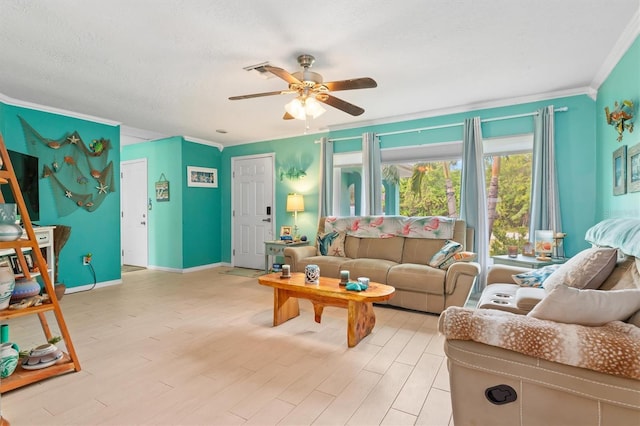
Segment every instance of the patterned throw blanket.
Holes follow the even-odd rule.
[[[460,307],[450,307],[441,314],[439,321],[439,329],[447,339],[470,340],[510,350],[541,359],[588,369],[608,374],[640,380],[640,328],[620,321],[613,321],[599,327],[591,327],[574,324],[557,323],[497,310],[485,309],[474,310]]]
[[[455,219],[441,216],[412,217],[400,216],[360,216],[358,217],[326,217],[323,231],[328,232],[335,231],[362,238],[388,238],[397,236],[412,238],[451,239],[454,234]]]

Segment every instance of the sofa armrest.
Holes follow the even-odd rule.
[[[298,247],[285,247],[283,252],[285,264],[289,264],[291,268],[291,271],[297,271],[297,262],[302,259],[316,255],[317,251],[316,246],[300,246]]]
[[[487,276],[487,285],[498,283],[511,284],[515,284],[515,281],[512,277],[512,275],[517,274],[524,272],[531,271],[531,269],[527,268],[518,267],[503,265],[493,265],[489,270]]]
[[[457,262],[448,267],[445,277],[445,287],[444,291],[445,303],[445,308],[451,306],[464,306],[467,301],[477,276],[481,273],[481,268],[479,264],[475,262]]]
[[[608,374],[640,380],[640,359],[637,355],[640,351],[640,330],[633,325],[617,321],[612,321],[601,326],[588,326],[570,323],[561,323],[494,309],[471,309],[459,307],[449,307],[440,315],[438,328],[447,340],[470,340],[553,362],[592,370]],[[580,336],[577,338],[570,338],[566,336]],[[616,354],[611,356],[605,354]]]

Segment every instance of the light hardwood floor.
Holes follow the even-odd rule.
[[[64,296],[61,304],[83,371],[57,377],[0,395],[1,413],[13,425],[311,425],[452,425],[448,376],[442,338],[437,331],[438,316],[375,306],[377,322],[372,333],[355,348],[348,349],[346,342],[346,309],[325,308],[321,324],[314,323],[312,305],[307,300],[300,300],[301,316],[277,327],[272,327],[272,289],[258,285],[256,279],[222,274],[217,269],[181,274],[145,270],[123,274],[123,284]],[[10,321],[10,338],[25,350],[45,342],[36,315]],[[57,335],[57,326],[52,316],[49,320],[53,332]]]

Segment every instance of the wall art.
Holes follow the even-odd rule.
[[[187,185],[190,187],[201,187],[218,188],[218,182],[217,169],[191,166],[187,166]]]
[[[628,147],[627,156],[627,192],[640,192],[640,143],[639,143],[629,148]]]
[[[626,145],[624,145],[614,151],[612,160],[613,160],[612,166],[613,168],[613,195],[622,195],[626,193],[626,170],[627,166],[626,151]]]

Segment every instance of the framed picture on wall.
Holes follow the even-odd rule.
[[[187,180],[188,186],[193,187],[201,187],[218,188],[218,182],[217,169],[192,166],[187,166]]]
[[[627,155],[627,188],[628,192],[640,192],[640,143],[628,148]]]
[[[627,181],[626,170],[627,166],[626,151],[626,145],[624,145],[614,151],[612,160],[613,160],[612,166],[613,168],[613,195],[622,195],[626,193],[626,185]]]

